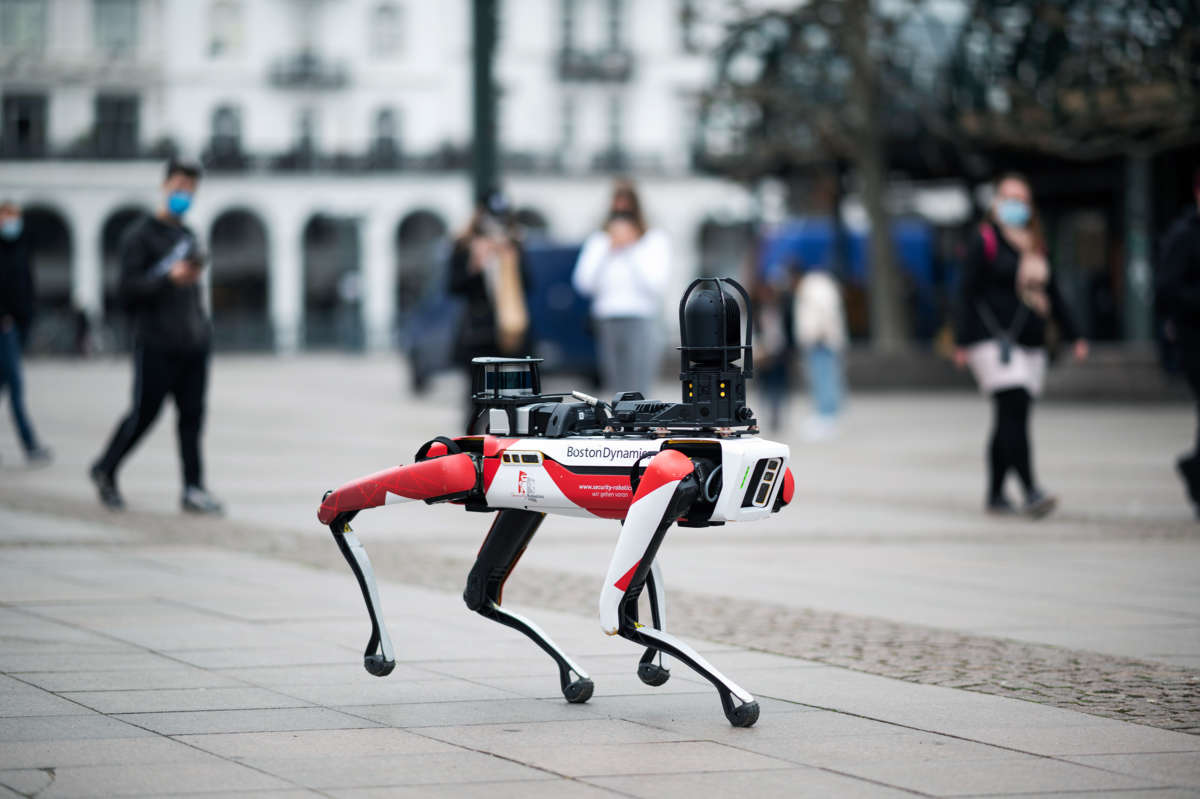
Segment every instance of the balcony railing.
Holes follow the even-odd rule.
[[[558,70],[560,79],[564,81],[595,82],[627,82],[632,78],[634,59],[631,51],[624,49],[611,49],[596,51],[584,51],[572,49],[560,50],[558,57]]]
[[[278,88],[311,89],[334,90],[344,88],[349,82],[348,70],[343,63],[325,59],[310,51],[302,51],[277,60],[270,66],[269,79],[272,85]]]

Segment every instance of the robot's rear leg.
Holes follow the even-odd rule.
[[[659,563],[655,560],[651,564],[646,583],[653,627],[658,630],[665,630],[665,588]],[[660,686],[666,683],[670,676],[666,658],[662,651],[654,647],[648,647],[639,661],[637,672],[642,682],[651,686]]]
[[[584,703],[592,696],[594,685],[588,674],[553,642],[545,632],[532,621],[501,606],[504,584],[546,515],[531,511],[513,509],[498,512],[471,570],[463,597],[468,607],[487,618],[515,629],[527,636],[552,657],[558,666],[562,693],[569,703]]]

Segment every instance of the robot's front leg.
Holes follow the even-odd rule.
[[[639,624],[637,617],[637,600],[650,574],[655,555],[668,528],[680,517],[686,514],[701,491],[690,459],[679,451],[667,450],[655,456],[650,462],[639,484],[629,511],[625,519],[600,597],[601,626],[607,634],[617,634],[649,649],[664,652],[678,659],[709,680],[718,690],[726,717],[734,726],[745,727],[753,725],[758,718],[759,708],[752,695],[723,675],[688,644],[664,631]]]
[[[499,511],[480,550],[469,576],[463,597],[468,607],[487,618],[518,630],[536,643],[555,660],[559,670],[560,688],[569,703],[584,703],[592,696],[594,685],[588,674],[554,643],[545,632],[532,621],[501,606],[504,584],[546,515],[532,511],[511,509]]]
[[[349,526],[349,520],[355,514],[349,513],[338,517],[330,525],[335,541],[354,574],[364,598],[371,622],[371,633],[364,655],[364,668],[373,675],[383,677],[391,673],[395,666],[395,656],[393,646],[382,619],[382,608],[372,567],[367,553]]]

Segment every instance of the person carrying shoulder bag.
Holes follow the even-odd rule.
[[[1032,402],[1043,390],[1047,361],[1047,329],[1051,320],[1057,324],[1065,340],[1074,341],[1074,356],[1081,361],[1088,356],[1088,343],[1079,336],[1073,319],[1059,291],[1048,260],[1041,222],[1034,207],[1030,185],[1025,177],[1010,173],[996,181],[993,204],[970,244],[966,258],[955,326],[955,363],[960,367],[969,367],[982,392],[993,397],[994,421],[987,452],[988,480],[985,509],[992,514],[1015,514],[1017,509],[1004,494],[1004,482],[1010,470],[1016,473],[1025,493],[1024,514],[1041,519],[1057,506],[1057,498],[1044,491],[1035,480],[1029,440],[1029,418]]]

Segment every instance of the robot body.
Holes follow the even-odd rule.
[[[619,520],[621,525],[597,603],[601,629],[645,647],[636,672],[647,685],[662,685],[669,677],[666,655],[676,658],[709,680],[718,691],[726,717],[734,726],[751,726],[759,716],[753,696],[727,678],[685,642],[665,631],[665,589],[656,554],[670,526],[695,527],[761,520],[790,503],[794,490],[787,445],[758,438],[754,419],[744,405],[745,379],[753,374],[749,325],[744,346],[736,338],[739,312],[727,302],[726,283],[738,289],[750,310],[745,292],[731,280],[696,281],[680,301],[683,403],[646,402],[639,394],[621,393],[609,404],[575,391],[570,395],[541,395],[537,363],[534,359],[476,359],[477,435],[432,439],[417,452],[414,463],[389,469],[348,483],[324,496],[317,518],[331,530],[362,591],[373,627],[363,663],[371,674],[383,677],[394,668],[395,652],[382,621],[382,611],[369,559],[348,524],[361,509],[418,500],[459,504],[471,511],[494,513],[494,521],[478,553],[463,595],[468,608],[525,634],[557,663],[563,696],[572,704],[589,700],[594,687],[589,675],[532,621],[501,606],[504,585],[547,514]],[[701,346],[690,346],[689,337],[709,309],[718,323]],[[652,623],[639,622],[638,599],[647,588]],[[687,302],[699,283],[715,285],[700,292],[702,302]],[[745,371],[736,364],[744,356]]]

